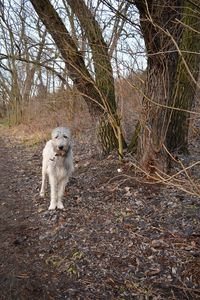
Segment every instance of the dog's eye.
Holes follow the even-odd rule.
[[[65,135],[63,137],[66,139],[69,137]]]
[[[59,138],[58,137],[58,136],[59,135],[55,136],[55,139]]]

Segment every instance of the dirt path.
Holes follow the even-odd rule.
[[[75,149],[76,171],[69,185],[69,189],[65,202],[66,211],[47,212],[49,194],[45,200],[39,198],[38,194],[40,182],[41,162],[40,154],[41,148],[28,149],[16,143],[11,145],[8,139],[5,143],[1,138],[0,143],[0,208],[0,299],[12,300],[43,299],[197,299],[200,295],[200,272],[200,224],[199,220],[200,210],[199,199],[185,195],[181,192],[159,186],[148,186],[137,182],[134,178],[134,173],[126,164],[122,166],[111,156],[107,159],[101,161],[90,156],[85,145],[80,145]],[[131,175],[133,179],[122,176],[123,174]],[[122,169],[122,175],[117,172],[118,167]]]
[[[40,227],[40,220],[36,217],[36,213],[33,201],[33,196],[37,189],[37,180],[35,183],[35,174],[33,170],[30,174],[30,153],[26,152],[22,147],[9,144],[9,139],[5,143],[1,138],[0,143],[0,172],[1,176],[0,187],[1,194],[0,195],[1,210],[0,215],[0,299],[47,299],[48,294],[45,286],[48,282],[44,279],[44,275],[46,267],[40,260],[38,255]]]

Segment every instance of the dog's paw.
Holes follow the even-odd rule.
[[[56,209],[56,205],[52,204],[51,204],[48,209],[49,210],[55,210]]]
[[[57,208],[62,210],[63,209],[64,209],[63,203],[62,202],[58,202],[57,204]]]
[[[40,197],[44,198],[45,196],[45,192],[40,192]]]

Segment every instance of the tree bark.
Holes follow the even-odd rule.
[[[135,1],[140,14],[141,29],[144,37],[148,57],[146,85],[145,90],[145,96],[143,100],[143,111],[140,122],[141,126],[141,131],[139,137],[138,153],[140,161],[144,168],[150,172],[157,170],[166,171],[168,168],[168,155],[164,147],[175,150],[180,146],[180,141],[173,139],[173,136],[179,134],[185,141],[187,140],[188,122],[188,115],[179,110],[173,111],[172,107],[190,109],[193,101],[195,89],[195,83],[192,90],[187,95],[182,102],[184,94],[181,88],[180,79],[177,83],[178,73],[180,77],[180,68],[182,64],[176,45],[180,47],[181,43],[184,39],[184,33],[179,21],[183,15],[183,1],[177,0],[162,0],[140,1]],[[189,84],[189,89],[191,86],[187,71],[184,82],[185,85]],[[184,56],[188,64],[192,55],[188,54],[188,57]],[[184,125],[181,124],[184,118]],[[186,50],[191,51],[190,47]],[[191,64],[192,69],[195,65]]]
[[[81,26],[84,30],[90,45],[92,51],[92,55],[94,66],[95,80],[96,86],[99,91],[102,95],[101,96],[105,102],[104,104],[110,112],[110,113],[115,114],[116,112],[116,108],[115,93],[113,73],[109,54],[108,53],[108,46],[104,40],[102,35],[102,31],[99,25],[95,19],[89,8],[88,8],[83,0],[66,0],[70,6],[72,10],[78,18],[80,22]]]
[[[182,28],[183,32],[179,46],[181,53],[178,60],[175,80],[172,97],[173,102],[171,105],[181,109],[191,111],[195,102],[194,100],[199,72],[200,60],[200,55],[198,54],[200,47],[200,33],[198,33],[200,26],[200,20],[199,16],[200,8],[199,6],[199,13],[197,10],[198,6],[195,6],[195,0],[193,2],[185,1],[182,22]],[[188,154],[188,139],[189,123],[190,113],[186,111],[171,110],[169,118],[169,124],[166,139],[166,144],[169,151]],[[196,1],[196,5],[198,5],[200,1]],[[190,70],[188,72],[187,66]]]

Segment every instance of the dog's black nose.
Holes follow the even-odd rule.
[[[62,145],[58,147],[60,149],[58,150],[63,150],[63,146]]]

